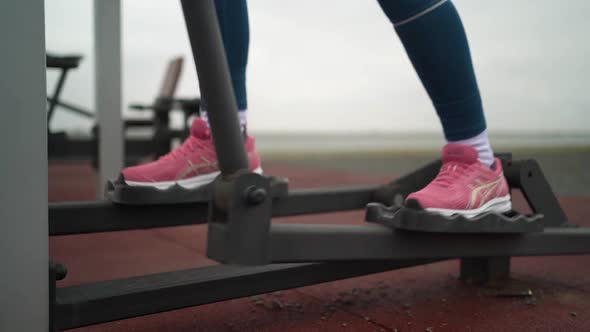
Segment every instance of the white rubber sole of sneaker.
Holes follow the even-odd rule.
[[[438,208],[425,208],[426,211],[443,215],[449,217],[453,215],[459,215],[463,216],[467,218],[472,218],[478,215],[489,212],[498,213],[502,213],[510,211],[512,207],[510,195],[505,195],[507,196],[494,198],[477,209],[465,210],[442,209]]]
[[[176,184],[184,188],[189,189],[196,189],[208,184],[212,182],[220,173],[219,171],[210,173],[176,181],[147,182],[129,181],[125,180],[125,183],[130,186],[135,186],[154,187],[161,190],[165,190],[171,187]],[[263,171],[261,167],[254,169],[253,172],[261,175]]]

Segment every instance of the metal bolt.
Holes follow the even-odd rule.
[[[256,205],[260,204],[265,201],[265,200],[267,196],[267,192],[264,188],[260,188],[256,186],[249,186],[244,192],[245,198],[247,203],[254,205]]]

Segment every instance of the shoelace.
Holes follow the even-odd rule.
[[[436,178],[430,184],[436,186],[443,188],[448,188],[452,184],[457,176],[467,175],[471,171],[470,165],[464,163],[454,162],[449,162],[444,164]]]
[[[176,159],[182,157],[186,158],[193,154],[199,150],[204,150],[205,148],[204,142],[201,140],[191,136],[184,141],[181,145],[160,158],[161,160]]]

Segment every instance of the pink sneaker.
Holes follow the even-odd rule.
[[[423,189],[408,196],[405,204],[409,207],[420,208],[447,216],[458,214],[471,218],[485,212],[503,213],[512,209],[508,184],[504,176],[501,161],[496,158],[493,169],[486,166],[478,161],[478,153],[473,147],[454,143],[450,143],[444,147],[442,157],[443,164],[439,173],[435,179]]]
[[[156,161],[146,164],[123,169],[122,174],[127,185],[136,186],[149,186],[164,190],[176,184],[185,188],[192,189],[203,186],[213,181],[220,172],[218,166],[217,158],[210,130],[204,120],[198,118],[193,121],[190,135],[183,144]],[[254,137],[247,136],[245,140],[245,146],[249,161],[250,170],[257,173],[262,173],[260,155],[256,150]]]

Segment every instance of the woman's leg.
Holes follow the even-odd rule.
[[[249,24],[247,0],[216,0],[215,2],[220,29],[224,45],[225,51],[230,73],[242,127],[246,125],[247,98],[246,81],[246,71],[248,59],[249,43]],[[203,99],[202,116],[207,121],[206,106],[206,101]]]
[[[433,103],[442,124],[446,139],[450,142],[463,142],[473,146],[478,150],[480,161],[489,166],[493,163],[493,155],[486,132],[486,123],[479,91],[473,67],[467,38],[459,15],[450,0],[378,0],[384,12],[388,16],[401,40],[414,67]]]
[[[504,212],[512,209],[508,186],[502,172],[501,162],[494,158],[486,131],[486,124],[480,95],[473,67],[468,43],[460,17],[450,0],[378,0],[383,10],[393,24],[415,69],[431,99],[441,121],[446,139],[450,143],[445,146],[442,157],[443,165],[437,177],[425,188],[408,196],[406,204],[411,207],[421,208],[446,215],[461,214],[470,217],[486,212]]]
[[[165,156],[153,162],[137,166],[125,168],[122,173],[126,183],[132,186],[147,186],[166,189],[176,185],[191,189],[201,187],[213,181],[219,173],[217,158],[210,130],[208,127],[206,98],[202,98],[201,111],[201,118],[196,119],[192,122],[191,133],[184,143]],[[249,38],[248,15],[246,0],[215,0],[219,23],[240,118],[240,123],[245,134],[247,104],[246,87],[246,69],[248,57]],[[244,145],[248,158],[251,170],[255,172],[262,172],[260,156],[256,149],[254,139],[250,136],[244,134]]]

